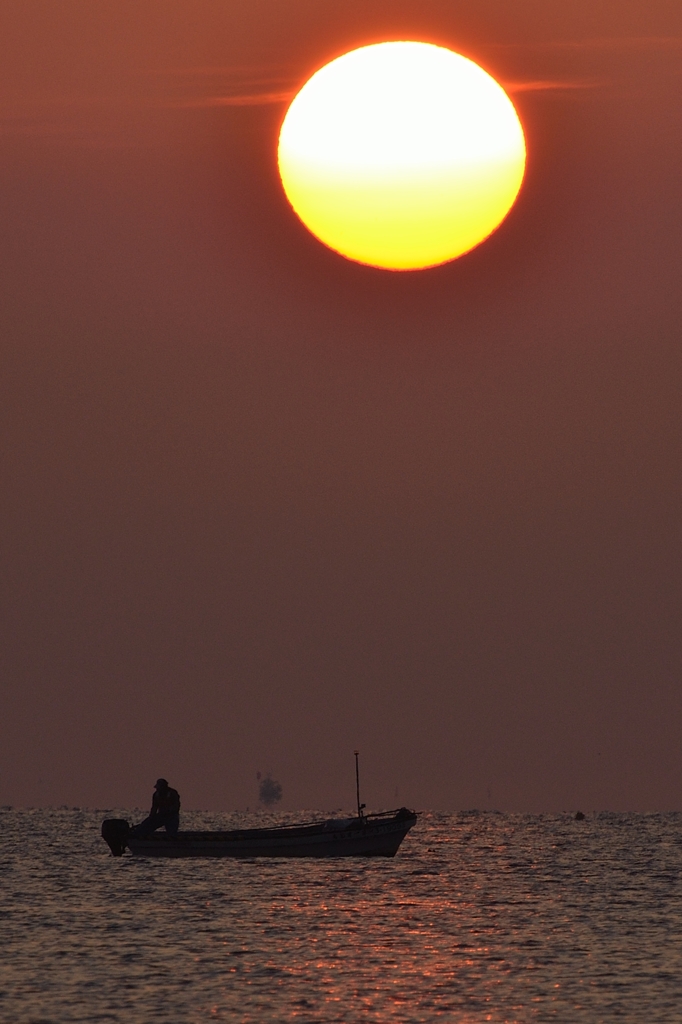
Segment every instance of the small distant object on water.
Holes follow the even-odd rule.
[[[281,784],[271,777],[270,773],[266,774],[262,779],[259,771],[256,776],[259,781],[259,800],[265,807],[270,808],[281,801],[283,793]]]
[[[585,820],[585,814],[581,811],[577,811],[575,818],[576,821],[580,821]]]
[[[166,824],[154,815],[155,805],[153,800],[152,813],[145,821],[132,828],[126,819],[104,819],[101,833],[114,856],[121,857],[127,848],[132,854],[160,857],[237,857],[241,858],[272,857],[282,858],[301,857],[329,858],[344,857],[394,856],[407,833],[417,822],[417,812],[404,807],[391,811],[366,814],[360,801],[356,754],[356,772],[358,813],[355,817],[323,819],[271,828],[241,829],[225,831],[180,831],[172,826],[161,833],[157,830]],[[277,789],[276,801],[281,799],[281,786],[269,777],[262,782],[270,781]],[[176,790],[168,790],[177,796],[177,806],[179,815],[179,797]]]

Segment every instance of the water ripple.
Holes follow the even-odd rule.
[[[109,1022],[136,1024],[220,1021],[262,1022],[459,1022],[596,1024],[614,1020],[679,1024],[682,1001],[682,815],[594,815],[579,823],[570,817],[487,814],[424,814],[393,861],[159,861],[110,857],[98,834],[103,811],[4,811],[0,813],[2,900],[0,904],[0,1019],[18,1023]],[[185,815],[186,824],[201,827],[244,826],[244,817]]]

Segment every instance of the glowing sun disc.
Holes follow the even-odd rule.
[[[278,162],[284,190],[295,212],[316,238],[351,260],[391,270],[420,269],[450,261],[474,248],[494,231],[510,211],[523,181],[526,153],[523,130],[513,104],[501,86],[474,62],[443,47],[417,42],[386,42],[356,49],[327,64],[310,78],[290,104],[279,133]]]

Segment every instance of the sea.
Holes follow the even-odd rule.
[[[529,815],[471,811],[451,814],[424,812],[394,859],[306,860],[153,860],[111,856],[99,833],[104,816],[139,818],[144,811],[63,809],[0,811],[0,1020],[5,1024],[54,1024],[86,1022],[201,1024],[205,1022],[434,1022],[525,1024],[532,1022],[678,1024],[682,1021],[682,815],[594,813],[576,821],[574,815]],[[222,828],[276,824],[312,816],[184,813],[183,827]]]

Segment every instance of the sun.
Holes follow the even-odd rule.
[[[315,73],[295,96],[284,118],[279,137],[278,162],[284,190],[296,214],[318,239],[350,260],[390,270],[419,270],[453,260],[474,248],[497,228],[514,204],[524,177],[526,150],[523,130],[514,106],[502,87],[476,63],[446,48],[421,42],[397,41],[361,47],[334,60]]]

